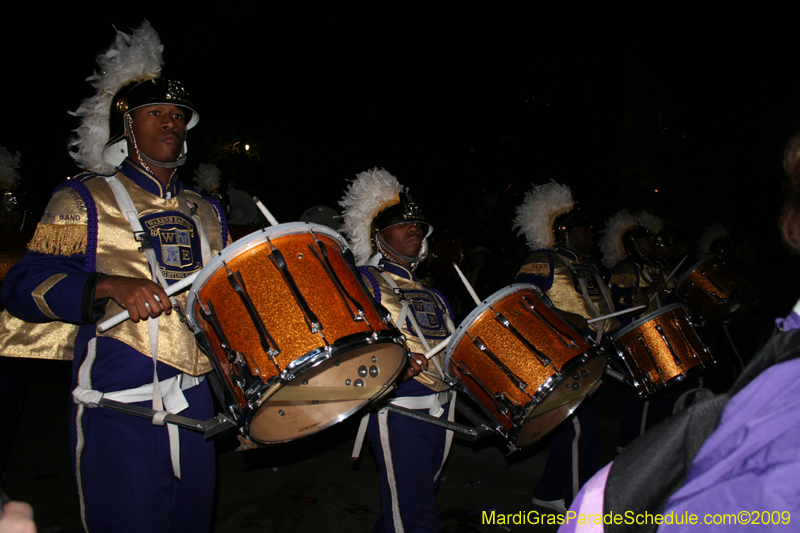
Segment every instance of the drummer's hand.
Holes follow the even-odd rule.
[[[579,330],[582,330],[588,327],[588,323],[586,319],[578,314],[566,312],[562,312],[565,318],[574,326]]]
[[[422,354],[412,352],[409,357],[405,375],[402,381],[406,381],[420,374],[424,370],[428,370],[428,359]]]
[[[165,291],[161,286],[147,279],[121,276],[103,276],[97,284],[95,291],[95,300],[110,298],[129,312],[130,318],[134,323],[149,317],[156,318],[164,312],[171,314],[171,304]]]

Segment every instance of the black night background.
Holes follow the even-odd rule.
[[[115,36],[113,26],[127,32],[146,17],[160,34],[165,50],[165,75],[181,80],[196,101],[202,121],[189,135],[189,162],[180,172],[188,184],[199,163],[215,163],[229,186],[259,196],[281,221],[297,220],[305,209],[318,205],[336,206],[349,178],[373,166],[385,167],[409,188],[439,229],[451,229],[468,247],[489,243],[504,255],[520,242],[510,234],[513,210],[529,187],[552,179],[569,185],[582,207],[594,214],[598,230],[606,218],[621,208],[650,210],[678,229],[691,248],[705,226],[718,221],[729,226],[749,267],[763,260],[788,263],[776,231],[781,201],[780,152],[792,124],[800,115],[800,81],[796,73],[791,32],[781,30],[780,18],[734,13],[612,9],[559,9],[532,3],[465,7],[312,6],[211,2],[185,9],[170,7],[124,9],[118,6],[47,13],[47,21],[5,18],[0,38],[5,57],[1,145],[22,153],[22,184],[38,216],[55,184],[79,170],[67,155],[66,140],[78,121],[67,113],[94,91],[84,79],[94,71],[96,55],[107,48]]]

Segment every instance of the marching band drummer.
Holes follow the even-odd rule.
[[[518,272],[515,283],[530,283],[539,287],[566,319],[578,329],[588,333],[597,343],[604,342],[609,332],[621,327],[616,317],[588,325],[587,320],[612,313],[614,309],[611,293],[602,276],[599,268],[590,257],[594,243],[591,225],[575,204],[569,187],[552,181],[546,184],[536,186],[526,194],[523,204],[517,207],[514,228],[525,237],[531,252]],[[599,421],[602,392],[598,391],[583,402],[573,417],[561,425],[552,442],[545,471],[534,488],[532,503],[564,513],[584,482],[588,480],[599,467]]]
[[[651,230],[646,224],[656,218],[659,226],[663,225],[660,220],[645,212],[640,213],[641,220],[623,209],[607,220],[605,231],[600,243],[604,266],[612,271],[609,282],[616,307],[623,309],[643,305],[649,306],[640,313],[624,315],[623,324],[627,325],[638,316],[657,310],[662,306],[666,290],[674,286],[674,280],[667,281],[668,274],[663,264],[657,261],[656,252],[656,239]]]
[[[428,238],[433,229],[421,211],[395,177],[383,169],[374,168],[359,174],[349,186],[340,204],[343,208],[343,231],[347,236],[366,285],[378,302],[390,311],[392,318],[405,337],[411,355],[404,379],[391,402],[399,406],[452,420],[451,387],[442,377],[442,354],[435,355],[429,362],[423,354],[449,337],[454,329],[449,305],[440,293],[423,285],[414,274],[415,266],[425,258]],[[384,408],[370,416],[368,430],[374,447],[380,474],[382,516],[374,528],[375,532],[439,531],[435,495],[441,471],[449,450],[452,433],[439,426],[398,414]]]
[[[171,308],[166,287],[198,271],[228,240],[226,225],[219,206],[179,182],[176,169],[185,162],[185,133],[199,121],[193,103],[179,82],[160,78],[162,45],[147,21],[130,36],[119,32],[113,46],[98,58],[101,71],[90,78],[99,93],[83,102],[77,113],[83,119],[72,156],[87,172],[61,184],[50,201],[23,260],[9,272],[2,299],[14,317],[39,324],[31,326],[4,314],[3,326],[18,341],[17,352],[23,357],[38,349],[50,357],[73,358],[71,347],[52,345],[53,334],[27,340],[25,334],[41,325],[72,329],[68,335],[74,344],[73,391],[70,431],[83,523],[86,531],[143,532],[209,531],[213,504],[215,469],[214,445],[199,433],[156,422],[167,411],[205,420],[214,415],[211,393],[202,376],[212,368],[196,346],[192,333]],[[96,407],[101,397],[151,408],[162,413],[151,420]],[[99,320],[118,314],[125,307],[132,319],[100,335],[95,329]]]
[[[639,313],[624,315],[622,321],[626,326],[639,317],[656,311],[666,304],[671,297],[667,290],[675,287],[675,279],[669,279],[668,265],[659,259],[656,253],[656,234],[662,230],[663,223],[659,217],[643,211],[633,215],[623,209],[608,219],[600,246],[603,253],[603,264],[612,271],[609,283],[617,307],[621,309],[642,305],[649,306]],[[671,413],[675,401],[681,390],[670,390],[643,402],[633,391],[629,389],[621,428],[617,442],[617,450],[621,451],[635,438],[656,424]]]

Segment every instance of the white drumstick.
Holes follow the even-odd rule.
[[[640,310],[645,308],[648,306],[642,305],[635,307],[601,316],[599,317],[587,320],[587,324],[591,324],[600,321],[626,314]]]
[[[426,359],[430,359],[445,348],[446,348],[452,338],[452,334],[439,344],[424,354]]]
[[[666,280],[667,283],[671,280],[681,266],[684,262],[687,259],[688,255],[685,255],[683,258],[673,270],[670,274]]]
[[[270,225],[275,226],[280,223],[275,219],[271,213],[257,197],[253,196],[253,200],[261,212],[265,217],[270,224]]]
[[[456,263],[452,263],[459,276],[466,288],[469,293],[473,299],[476,305],[480,305],[481,301],[475,292],[473,288],[460,269]]]
[[[678,270],[687,258],[689,256],[687,255],[686,254],[683,258],[673,270],[667,278],[666,277],[665,283],[669,283],[669,282],[674,276]],[[657,293],[650,296],[649,302],[653,302],[651,301],[656,297]]]
[[[128,310],[124,310],[124,311],[103,322],[97,326],[97,332],[102,333],[123,322],[129,318],[129,314]],[[199,272],[199,271],[170,286],[166,290],[167,295],[171,296],[183,290],[193,283]]]

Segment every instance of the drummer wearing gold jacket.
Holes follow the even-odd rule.
[[[440,293],[423,285],[414,274],[415,267],[426,255],[427,239],[433,228],[396,178],[382,169],[375,168],[357,175],[340,203],[343,207],[343,230],[347,236],[366,285],[378,302],[390,311],[392,319],[405,337],[410,356],[407,371],[391,402],[396,405],[434,416],[452,418],[451,387],[443,378],[441,355],[434,356],[429,363],[424,354],[447,338],[454,329],[448,303]],[[438,426],[391,412],[384,408],[370,416],[368,429],[378,461],[383,514],[373,531],[439,531],[435,495],[441,470],[449,449],[452,433]]]
[[[551,301],[556,309],[577,328],[598,343],[607,343],[609,334],[621,326],[615,318],[588,324],[586,320],[614,313],[614,302],[599,269],[590,257],[594,241],[594,234],[589,223],[574,202],[570,188],[552,181],[535,187],[527,193],[523,204],[517,207],[514,226],[525,238],[532,251],[516,275],[515,283],[530,283],[538,287]],[[567,423],[562,424],[553,439],[545,471],[533,489],[533,504],[564,513],[584,482],[590,478],[599,467],[599,412],[603,388],[585,401]]]

